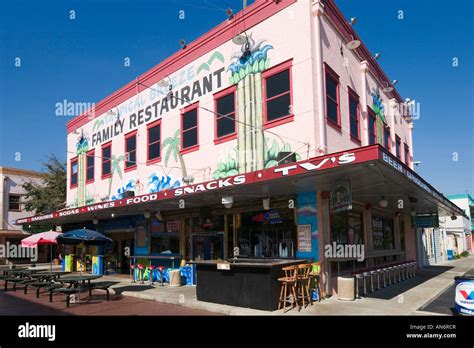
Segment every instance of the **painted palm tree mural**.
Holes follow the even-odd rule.
[[[372,108],[376,116],[376,127],[377,143],[384,145],[384,132],[386,121],[384,113],[384,108],[383,101],[380,96],[378,89],[374,89],[371,94],[373,103]]]
[[[265,138],[264,141],[264,146],[263,159],[264,163],[263,168],[267,169],[279,165],[278,160],[280,152],[291,152],[291,144],[282,142],[281,146],[275,139]],[[217,169],[213,172],[212,177],[214,179],[219,179],[224,178],[228,176],[236,175],[239,173],[238,168],[238,149],[237,147],[233,149],[234,155],[228,154],[225,161],[218,163]],[[300,155],[296,153],[296,159],[297,161],[301,159]]]
[[[183,158],[180,152],[180,139],[179,135],[180,131],[178,128],[175,132],[173,137],[169,137],[164,140],[162,144],[162,148],[164,149],[168,146],[165,157],[165,166],[168,166],[168,161],[172,153],[176,163],[179,159],[179,161],[182,173],[182,178],[186,178],[188,176],[186,166]]]
[[[122,170],[120,166],[120,165],[124,160],[124,156],[122,155],[118,156],[112,155],[111,158],[111,176],[109,179],[109,185],[108,194],[107,196],[110,200],[111,196],[111,191],[114,174],[117,173],[120,179],[122,180]]]
[[[256,43],[250,34],[241,46],[241,52],[233,56],[234,60],[227,69],[231,72],[230,83],[232,85],[237,84],[237,109],[239,120],[243,121],[238,123],[237,152],[238,156],[237,160],[239,173],[252,171],[263,169],[264,165],[264,149],[263,118],[263,107],[262,96],[263,90],[262,77],[261,72],[270,67],[270,58],[267,57],[267,52],[273,48],[273,46],[264,44],[264,40]]]

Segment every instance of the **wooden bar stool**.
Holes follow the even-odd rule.
[[[307,305],[305,301],[306,299],[309,304],[313,305],[309,290],[310,284],[310,280],[311,264],[298,264],[297,283],[297,289],[298,299],[301,299],[303,308],[306,308]],[[301,309],[301,306],[298,308]]]
[[[280,293],[278,309],[281,309],[281,305],[283,304],[283,309],[285,314],[286,305],[288,302],[292,305],[290,309],[296,307],[294,306],[299,306],[297,299],[296,292],[296,287],[298,270],[298,266],[293,266],[283,267],[282,269],[285,273],[285,277],[278,278],[278,280],[281,284],[281,288]]]

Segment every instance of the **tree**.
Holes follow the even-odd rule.
[[[176,163],[179,159],[183,178],[187,178],[187,171],[184,160],[180,152],[180,139],[179,135],[180,131],[179,129],[175,131],[174,137],[169,137],[164,140],[162,144],[163,149],[168,146],[168,149],[165,156],[165,166],[167,166],[171,154],[173,154]]]
[[[28,211],[35,211],[39,214],[50,213],[65,208],[66,204],[66,196],[67,180],[66,163],[59,160],[55,155],[51,154],[42,164],[44,173],[43,175],[42,182],[37,183],[30,180],[21,185],[26,192],[25,197],[25,209]]]

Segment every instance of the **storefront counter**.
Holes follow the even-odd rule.
[[[305,262],[305,260],[300,260],[290,259],[286,260],[280,259],[231,259],[227,262],[219,261],[194,261],[197,273],[197,283],[196,292],[198,300],[203,301],[262,310],[272,311],[278,309],[278,304],[280,288],[280,284],[277,279],[285,275],[282,269],[284,267]]]

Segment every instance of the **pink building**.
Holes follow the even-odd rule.
[[[67,210],[18,222],[51,221],[69,228],[87,226],[103,232],[117,241],[117,249],[108,251],[117,271],[128,272],[126,258],[121,251],[124,246],[132,246],[136,256],[170,254],[187,260],[228,258],[235,255],[257,258],[305,258],[323,261],[324,292],[331,293],[335,285],[333,277],[356,269],[417,258],[416,237],[410,218],[419,212],[434,212],[448,216],[460,210],[413,172],[413,126],[402,99],[376,61],[332,0],[271,1],[257,0],[256,2],[96,104],[95,108],[69,122],[67,126],[68,177]],[[343,245],[360,244],[364,249],[364,260],[360,263],[353,257],[340,258],[324,254],[333,242]]]

